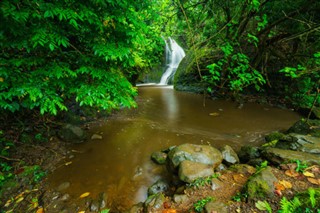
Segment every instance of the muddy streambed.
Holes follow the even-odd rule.
[[[70,183],[70,186],[63,190],[63,193],[68,193],[71,197],[68,202],[77,202],[80,195],[86,192],[90,192],[90,197],[96,199],[99,194],[105,193],[107,200],[107,206],[120,211],[134,204],[145,200],[147,196],[147,188],[157,180],[161,178],[166,178],[167,174],[165,168],[154,164],[150,159],[150,153],[183,143],[210,144],[218,148],[227,144],[238,150],[242,145],[247,144],[257,145],[263,143],[263,137],[266,133],[276,130],[283,130],[287,128],[299,119],[299,115],[289,110],[285,110],[257,104],[247,103],[242,106],[230,101],[208,100],[204,101],[202,95],[178,92],[167,86],[161,87],[139,87],[139,105],[137,109],[121,111],[110,119],[101,123],[90,130],[92,134],[96,133],[102,136],[102,139],[89,140],[85,143],[71,146],[70,162],[56,170],[48,179],[51,188],[56,189],[63,183]]]

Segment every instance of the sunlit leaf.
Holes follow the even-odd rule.
[[[86,192],[82,194],[81,193],[80,198],[84,198],[90,195],[90,192]]]
[[[285,180],[281,180],[280,182],[279,180],[279,184],[283,185],[286,189],[288,189],[292,188],[292,184],[289,182]]]
[[[297,172],[298,171],[293,170],[286,170],[285,173],[287,176],[292,177],[297,177],[301,175]]]
[[[17,203],[19,203],[24,200],[24,197],[21,197],[17,199],[16,202]]]
[[[312,177],[313,178],[316,176],[312,173],[307,171],[305,171],[304,170],[303,175],[307,177]]]
[[[68,162],[66,162],[65,165],[67,166],[73,163],[70,161]]]
[[[320,185],[320,179],[311,178],[307,178],[307,180],[311,183],[316,185]]]
[[[37,213],[44,213],[44,209],[43,208],[39,208],[36,212]]]
[[[174,209],[166,209],[161,212],[163,213],[174,213],[178,212]]]

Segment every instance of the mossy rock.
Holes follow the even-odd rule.
[[[265,141],[268,143],[276,140],[278,141],[284,138],[285,138],[285,134],[275,131],[277,132],[273,132],[265,136]]]
[[[309,120],[307,121],[303,119],[297,121],[293,126],[288,129],[287,133],[296,133],[300,134],[309,135],[316,137],[320,137],[320,120]]]
[[[242,193],[247,194],[247,195],[249,199],[256,199],[256,198],[260,199],[268,197],[270,198],[274,196],[274,182],[277,182],[277,179],[272,172],[272,171],[271,167],[266,167],[268,168],[262,170],[250,177],[244,188],[244,192]]]

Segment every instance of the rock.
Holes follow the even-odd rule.
[[[306,135],[303,135],[292,133],[288,135],[287,134],[286,140],[282,140],[277,143],[276,148],[287,149],[288,149],[305,152],[315,154],[320,154],[320,138]]]
[[[271,167],[268,167],[250,177],[244,188],[245,192],[246,193],[247,193],[249,199],[261,198],[265,199],[267,197],[272,198],[274,195],[274,189],[275,191],[274,182],[275,182],[279,181],[277,179],[272,172],[272,171]]]
[[[207,145],[182,144],[182,145],[176,147],[170,151],[168,155],[169,163],[169,168],[173,169],[177,169],[181,162],[185,161],[186,160],[190,161],[204,164],[212,166],[214,168],[218,166],[222,161],[222,156],[221,152],[217,149],[211,146]]]
[[[223,186],[223,182],[216,178],[212,178],[211,183],[211,189],[214,190],[221,188]]]
[[[244,163],[248,162],[248,161],[253,159],[261,157],[260,156],[260,149],[258,147],[254,147],[246,145],[244,146],[242,146],[238,154],[238,156],[241,162]]]
[[[191,183],[197,179],[199,178],[206,177],[213,175],[214,173],[213,167],[210,165],[205,164],[191,161],[187,160],[183,160],[185,161],[182,161],[179,167],[179,171],[178,175],[180,180],[185,181],[183,182]]]
[[[320,165],[320,159],[319,155],[316,155],[299,151],[287,150],[276,148],[271,148],[271,147],[265,149],[262,154],[267,160],[275,164],[280,164],[284,162],[288,162],[297,160],[301,160],[300,161],[311,165],[312,164],[316,164]]]
[[[309,118],[308,123],[304,120],[300,120],[296,122],[293,126],[288,129],[287,133],[295,133],[299,134],[315,136],[316,137],[320,137],[320,120],[310,120]]]
[[[128,212],[129,213],[143,213],[143,203],[141,202],[137,204],[133,206],[132,206]]]
[[[93,200],[93,202],[92,200],[89,206],[90,211],[93,212],[99,212],[100,207],[99,206],[99,202],[97,200]]]
[[[81,143],[85,141],[87,137],[86,133],[79,127],[70,124],[66,124],[68,125],[63,126],[59,132],[58,130],[58,134],[59,138],[63,140],[64,141],[72,143]]]
[[[219,201],[211,201],[206,204],[204,210],[205,208],[205,213],[229,213],[227,205]]]
[[[96,134],[94,134],[91,136],[91,140],[102,140],[103,139],[102,135]]]
[[[169,189],[169,185],[166,181],[160,180],[159,180],[155,183],[150,187],[149,187],[148,191],[148,195],[152,195],[160,193],[166,193]]]
[[[215,168],[216,173],[217,172],[220,172],[226,170],[227,168],[227,166],[221,163],[218,167]]]
[[[70,182],[64,182],[57,187],[57,191],[61,191],[65,190],[70,187]]]
[[[187,201],[188,200],[188,196],[184,194],[175,194],[173,197],[174,202],[177,203],[183,203]]]
[[[251,175],[255,173],[256,171],[257,170],[253,167],[247,164],[234,164],[236,165],[232,165],[232,166],[228,168],[232,171],[243,174]]]
[[[225,145],[222,149],[221,151],[223,158],[224,162],[227,164],[235,164],[240,162],[238,161],[240,161],[238,156],[234,150],[229,145]]]
[[[160,165],[162,165],[166,163],[167,155],[166,153],[162,152],[154,152],[153,154],[152,152],[151,158],[154,162]]]
[[[285,138],[285,134],[281,133],[276,131],[277,132],[273,132],[265,136],[265,141],[268,143],[274,141],[278,141],[284,138]]]
[[[165,196],[161,193],[157,193],[159,194],[152,195],[148,197],[144,204],[145,209],[144,207],[145,212],[149,213],[150,212],[156,212],[160,210],[164,205],[165,200]]]
[[[69,194],[65,194],[60,198],[62,201],[66,201],[70,199],[70,195]]]
[[[100,194],[99,192],[98,199],[99,207],[100,209],[104,209],[106,207],[107,199],[107,194],[105,192],[101,192]]]

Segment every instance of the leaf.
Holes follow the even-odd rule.
[[[215,116],[215,117],[220,115],[218,114],[220,113],[215,112],[208,114],[211,116]]]
[[[0,82],[3,82],[4,80],[1,76],[0,78]]]
[[[174,209],[166,209],[161,212],[163,213],[174,213],[178,212]]]
[[[39,208],[36,212],[37,213],[44,213],[44,209],[43,208]]]
[[[285,190],[285,188],[282,184],[278,183],[273,184],[275,185],[275,190],[277,191],[281,191]]]
[[[307,180],[311,183],[316,185],[320,185],[320,179],[311,178],[307,178]]]
[[[66,162],[65,165],[67,166],[73,163],[71,162],[73,161],[68,161],[70,162]]]
[[[289,189],[292,188],[292,184],[289,182],[285,180],[281,180],[280,182],[279,180],[279,185],[280,183],[283,187],[284,186],[285,189]]]
[[[316,176],[312,173],[307,171],[305,171],[304,170],[303,175],[307,177],[312,177],[313,178]]]
[[[90,194],[90,192],[86,192],[82,194],[81,194],[79,198],[84,198],[89,196]]]
[[[286,170],[285,173],[287,176],[292,177],[298,177],[300,174],[294,170]]]
[[[257,201],[255,204],[255,205],[259,210],[271,212],[272,210],[269,203],[266,201]]]
[[[24,197],[21,197],[17,199],[16,202],[17,203],[19,203],[24,200]]]

